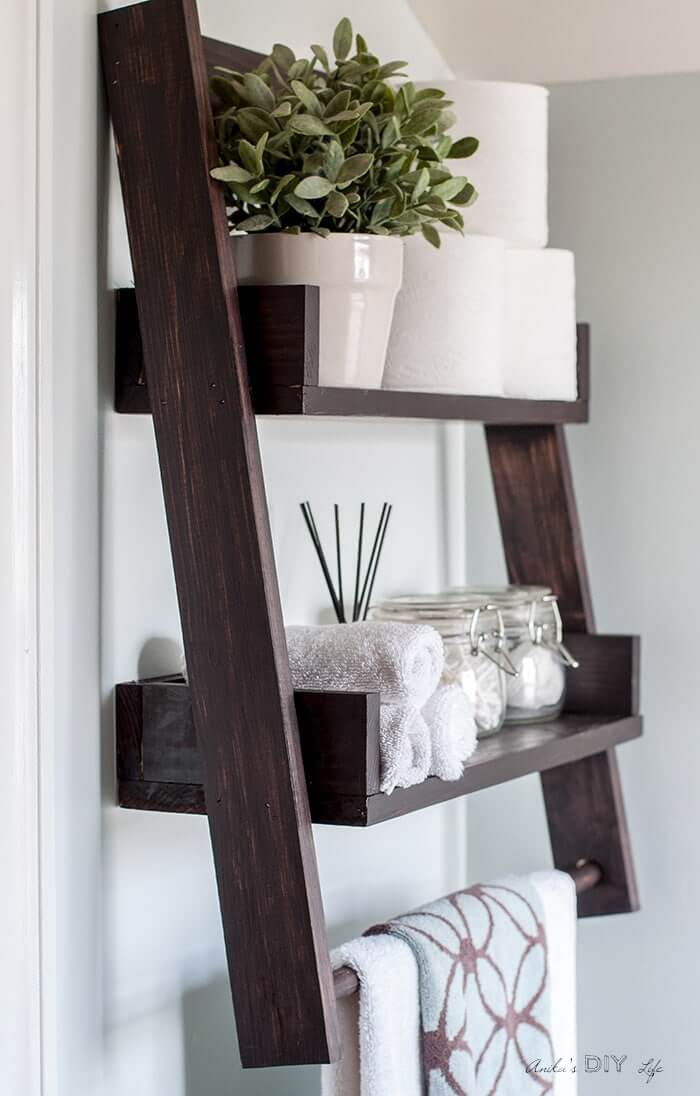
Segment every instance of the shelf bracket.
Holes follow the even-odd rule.
[[[235,274],[222,191],[208,173],[218,160],[210,103],[205,55],[194,0],[151,0],[100,14],[99,25],[104,76],[115,137],[134,273],[145,367],[150,393],[203,777],[242,1062],[244,1067],[325,1062],[337,1059],[339,1048],[335,999],[254,416],[249,388]],[[240,50],[251,67],[259,58]]]
[[[509,578],[512,583],[549,585],[558,594],[565,628],[570,635],[595,632],[594,617],[580,527],[563,426],[553,425],[526,426],[486,426],[486,435]],[[580,857],[594,859],[603,872],[600,885],[580,896],[579,916],[632,912],[640,908],[615,751],[609,750],[540,773],[555,866],[564,870],[573,868]],[[638,714],[638,668],[635,664],[629,706],[629,716]],[[611,681],[611,705],[620,703]]]

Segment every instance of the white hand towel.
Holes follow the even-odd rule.
[[[361,987],[360,993],[337,1002],[343,1050],[341,1062],[322,1069],[322,1096],[423,1096],[422,1079],[417,964],[411,948],[404,942],[386,935],[356,939],[330,953],[333,967],[349,966],[357,972]]]
[[[321,626],[291,626],[286,629],[291,674],[294,688],[346,691],[380,691],[382,703],[411,706],[420,709],[437,687],[444,665],[443,641],[437,632],[428,625],[375,621]]]
[[[569,251],[556,249],[542,250],[508,250],[505,261],[505,353],[503,370],[505,395],[509,397],[572,400],[577,399],[577,347],[574,255]]]
[[[502,370],[505,304],[505,243],[501,240],[446,232],[441,234],[440,250],[433,249],[420,237],[408,237],[405,242],[403,286],[397,298],[383,381],[384,388],[498,396],[503,394]]]
[[[464,211],[466,231],[504,238],[514,247],[545,247],[548,239],[547,197],[548,181],[547,145],[548,135],[548,89],[535,85],[492,81],[466,80],[440,81],[436,83],[454,103],[452,110],[458,119],[454,131],[459,136],[476,136],[480,142],[478,151],[467,160],[450,160],[453,173],[466,175],[475,186],[479,195],[475,203]],[[432,86],[418,83],[417,87]]]
[[[421,711],[429,730],[431,750],[430,773],[444,780],[456,780],[461,777],[465,763],[475,750],[477,742],[477,732],[473,708],[463,689],[458,684],[444,684],[439,687]]]
[[[428,776],[431,762],[431,743],[429,729],[419,710],[411,707],[395,705],[380,705],[380,731],[381,791],[389,795],[396,787],[405,788],[422,782]]]
[[[533,872],[528,877],[539,896],[543,908],[549,960],[550,995],[552,1008],[550,1029],[555,1063],[559,1058],[566,1070],[552,1076],[554,1096],[577,1096],[577,1075],[571,1071],[571,1065],[576,1062],[577,1044],[577,992],[576,951],[577,929],[577,903],[575,887],[571,876],[564,872],[550,870]]]

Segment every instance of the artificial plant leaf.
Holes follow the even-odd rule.
[[[428,223],[421,226],[421,232],[424,238],[434,247],[439,249],[441,245],[441,241],[439,233],[433,225]]]
[[[273,61],[283,74],[286,74],[291,66],[296,60],[294,52],[287,45],[276,43],[273,47],[271,55]]]
[[[263,231],[271,226],[275,223],[273,217],[266,214],[256,214],[240,222],[236,227],[242,231],[249,232],[254,232]]]
[[[477,138],[473,137],[466,137],[460,139],[453,143],[447,155],[451,159],[461,159],[470,157],[476,152],[479,146],[479,142]]]
[[[347,58],[352,46],[353,35],[351,21],[346,17],[341,19],[336,28],[333,37],[333,48],[336,60],[343,61]]]
[[[349,89],[345,89],[335,93],[325,106],[324,113],[325,116],[332,116],[348,109],[351,101],[351,93]]]
[[[298,113],[292,115],[286,123],[286,127],[296,133],[309,136],[315,136],[332,135],[332,131],[328,128],[318,116],[311,114]]]
[[[212,169],[210,173],[213,178],[223,182],[235,182],[244,183],[253,178],[252,174],[237,164],[232,163]]]
[[[318,220],[320,216],[320,212],[307,200],[292,193],[286,193],[283,200],[293,209],[298,213],[314,220]]]
[[[239,157],[246,170],[253,175],[258,175],[260,171],[257,152],[255,147],[247,139],[240,139],[238,146],[238,151]]]
[[[344,162],[344,154],[342,146],[338,140],[332,140],[327,144],[324,154],[324,171],[327,178],[334,182],[337,180],[338,174]]]
[[[220,76],[214,76],[211,78],[210,85],[212,91],[221,105],[225,108],[238,105],[240,101],[239,97],[231,81]]]
[[[298,80],[291,80],[291,87],[297,97],[310,113],[320,115],[322,112],[322,106],[316,94],[302,82]]]
[[[378,80],[383,80],[400,72],[400,70],[407,66],[407,62],[403,61],[394,61],[381,65],[378,70],[376,76]]]
[[[326,50],[320,45],[315,44],[311,46],[312,52],[327,73],[330,69],[330,64]]]
[[[361,153],[352,156],[346,159],[340,169],[337,178],[338,184],[347,184],[364,175],[370,168],[374,161],[374,155],[370,153]]]
[[[270,205],[274,205],[278,197],[287,186],[296,179],[296,175],[289,173],[281,178],[277,183],[269,198]]]
[[[467,180],[461,177],[453,177],[434,185],[431,192],[434,197],[442,198],[445,201],[452,201],[468,184]]]
[[[275,108],[275,97],[271,89],[260,76],[253,72],[245,73],[243,78],[245,90],[249,103],[254,106],[260,107],[268,112]]]
[[[309,199],[316,199],[324,197],[330,193],[333,189],[333,183],[327,179],[317,175],[311,175],[301,180],[294,189],[294,194],[300,198]]]
[[[470,183],[468,183],[453,197],[449,199],[453,204],[461,206],[470,206],[476,201],[478,194],[475,187]]]
[[[337,219],[345,215],[349,207],[349,204],[346,195],[334,190],[328,196],[326,204],[326,210],[332,216]]]

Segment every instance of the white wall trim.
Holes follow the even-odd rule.
[[[0,743],[0,800],[3,805],[3,825],[0,829],[0,862],[3,866],[3,900],[0,906],[0,944],[4,952],[0,985],[0,1091],[27,1096],[41,1095],[41,896],[39,854],[40,813],[38,685],[37,432],[37,238],[36,234],[38,10],[33,0],[10,0],[5,11],[5,29],[0,41],[0,142],[5,152],[5,169],[0,179],[0,340],[4,365],[0,373],[0,614],[0,694],[3,698]]]

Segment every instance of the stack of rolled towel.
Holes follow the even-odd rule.
[[[462,688],[453,684],[440,684],[445,662],[442,640],[436,629],[424,624],[369,621],[356,623],[321,626],[291,626],[286,629],[292,683],[295,688],[346,691],[379,691],[381,699],[380,732],[381,790],[389,795],[396,787],[404,788],[421,782],[431,774],[447,781],[461,777],[465,762],[476,748],[476,727],[470,703]]]

